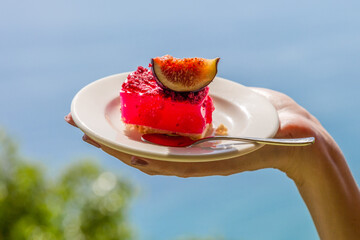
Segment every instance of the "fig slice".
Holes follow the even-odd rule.
[[[215,77],[217,73],[217,65],[220,59],[220,58],[209,59],[201,58],[175,58],[169,55],[166,55],[161,57],[152,58],[151,62],[152,64],[152,70],[155,77],[158,82],[163,88],[167,88],[177,92],[194,92],[198,91],[202,89],[212,82]]]

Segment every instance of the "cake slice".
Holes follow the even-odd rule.
[[[146,68],[140,66],[136,71],[128,75],[126,81],[122,84],[122,88],[120,92],[121,112],[123,122],[129,127],[134,127],[142,133],[154,133],[171,134],[187,136],[193,139],[201,138],[205,136],[208,130],[212,128],[212,114],[214,107],[212,99],[209,95],[209,87],[205,87],[199,91],[195,92],[176,92],[159,86],[152,72]]]

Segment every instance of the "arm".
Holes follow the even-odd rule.
[[[337,144],[320,124],[318,120],[287,96],[281,93],[269,90],[253,88],[253,90],[267,98],[277,109],[280,121],[280,127],[275,137],[282,138],[290,138],[314,136],[316,140],[314,145],[302,147],[265,146],[258,150],[246,155],[231,159],[211,162],[191,163],[162,161],[151,159],[142,159],[102,146],[85,136],[83,139],[93,145],[98,147],[127,164],[151,175],[173,175],[183,177],[190,177],[216,175],[227,175],[266,168],[276,168],[286,173],[295,183],[309,210],[321,239],[360,239],[360,191]],[[70,114],[66,119],[72,125]]]
[[[328,134],[325,130],[321,128],[321,134],[318,138],[318,143],[314,150],[313,155],[307,159],[302,159],[303,165],[299,173],[292,173],[291,177],[294,181],[299,191],[309,210],[321,239],[360,239],[360,194],[359,189],[341,152],[335,142]]]

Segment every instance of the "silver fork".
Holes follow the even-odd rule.
[[[222,136],[216,136],[212,137],[209,137],[197,140],[191,144],[185,147],[191,147],[205,142],[217,140],[239,141],[244,142],[253,142],[263,144],[277,145],[284,146],[304,146],[312,144],[315,142],[315,138],[313,137],[300,138],[286,139],[263,138],[251,137],[242,137]]]
[[[186,147],[190,147],[198,145],[198,144],[210,141],[221,140],[235,141],[246,142],[253,142],[262,144],[266,144],[288,146],[305,146],[314,143],[315,139],[314,137],[301,138],[285,139],[264,138],[250,137],[243,137],[221,136],[216,136],[204,138],[196,140],[192,140],[189,138],[181,136],[169,136],[162,134],[142,134],[142,140],[148,142],[153,143],[159,145],[168,146]],[[169,145],[169,140],[171,144]]]

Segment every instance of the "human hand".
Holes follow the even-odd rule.
[[[302,159],[304,155],[311,155],[318,144],[314,146],[299,147],[265,146],[258,150],[243,156],[219,161],[193,163],[181,162],[169,162],[152,159],[139,158],[107,147],[96,142],[84,135],[83,140],[95,146],[100,148],[107,153],[119,159],[125,163],[146,173],[152,175],[173,175],[183,177],[208,176],[211,175],[228,175],[246,171],[255,170],[265,168],[277,168],[286,172],[292,168],[296,168],[297,159]],[[254,91],[268,99],[275,107],[278,112],[280,121],[280,127],[275,137],[280,138],[291,138],[300,137],[317,136],[322,129],[320,123],[304,109],[297,104],[289,97],[281,93],[265,89],[253,88]],[[70,114],[64,118],[71,125],[76,126]]]

